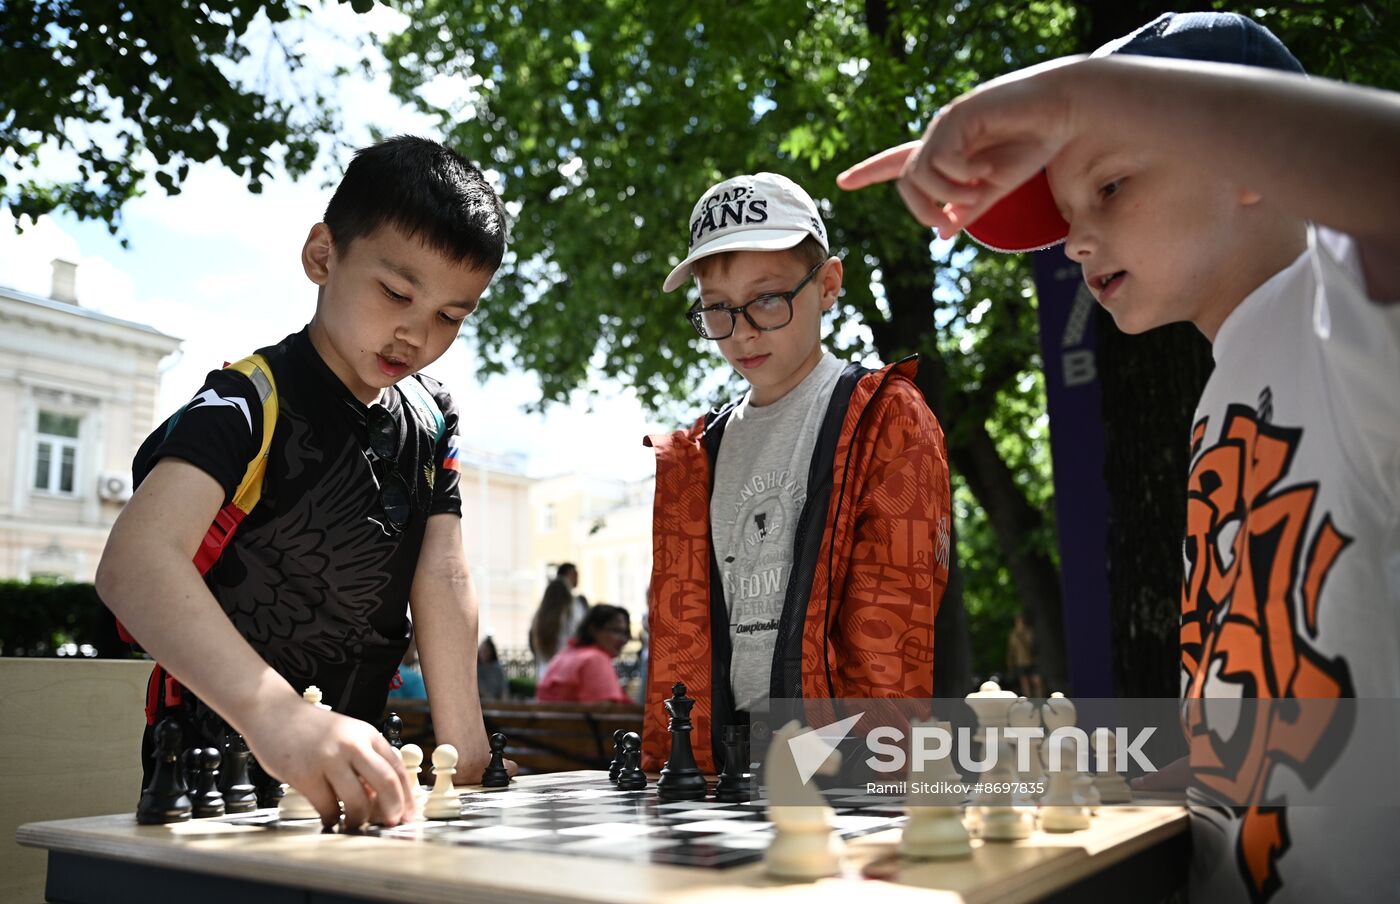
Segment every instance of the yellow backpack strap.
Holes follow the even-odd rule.
[[[254,354],[226,366],[249,377],[256,390],[262,406],[262,439],[258,454],[250,463],[230,503],[246,514],[251,511],[260,499],[266,465],[278,416],[279,407],[276,386],[269,363],[260,355]]]

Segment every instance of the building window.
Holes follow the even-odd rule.
[[[555,504],[551,503],[545,504],[541,513],[541,528],[542,532],[553,532],[556,528],[556,509]]]
[[[74,494],[80,420],[78,416],[43,411],[39,412],[35,456],[34,489],[50,493],[70,495]]]

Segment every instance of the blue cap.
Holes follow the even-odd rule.
[[[1212,12],[1191,12],[1187,13],[1166,13],[1127,35],[1109,42],[1094,52],[1093,56],[1099,57],[1117,53],[1243,65],[1301,73],[1306,71],[1289,50],[1272,32],[1250,18],[1234,13]]]

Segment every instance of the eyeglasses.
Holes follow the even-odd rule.
[[[712,340],[724,339],[732,335],[740,313],[756,329],[762,331],[773,331],[784,327],[791,321],[793,312],[792,305],[793,300],[820,270],[826,262],[825,260],[811,269],[793,289],[784,293],[773,293],[757,296],[742,306],[732,307],[722,304],[703,306],[698,302],[687,312],[687,317],[701,337]]]
[[[367,417],[369,445],[376,461],[371,465],[371,472],[379,487],[381,505],[384,511],[386,533],[396,533],[403,530],[411,515],[411,493],[407,483],[397,468],[399,440],[399,428],[396,418],[384,407],[376,403],[369,407]],[[383,475],[379,474],[374,466],[379,462],[386,462],[388,466]]]

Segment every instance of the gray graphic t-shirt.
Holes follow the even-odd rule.
[[[710,504],[712,540],[724,588],[732,647],[731,680],[736,706],[746,711],[768,699],[775,641],[793,558],[794,532],[806,498],[808,471],[817,436],[843,365],[827,353],[799,385],[777,402],[761,407],[751,405],[747,395],[729,416],[718,454],[714,490]]]

